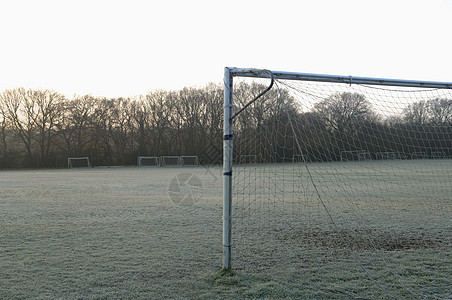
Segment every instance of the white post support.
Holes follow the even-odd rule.
[[[233,114],[233,78],[230,72],[229,68],[225,68],[224,79],[224,123],[223,130],[224,128],[223,145],[223,270],[230,270],[232,266],[231,263],[231,236],[232,214],[232,172],[233,150],[233,122],[232,118]]]

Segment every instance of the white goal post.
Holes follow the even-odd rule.
[[[365,282],[377,282],[375,289],[383,286],[376,295],[383,295],[393,288],[391,280],[401,278],[390,266],[393,250],[426,249],[443,238],[447,216],[435,208],[450,205],[451,192],[450,187],[452,144],[451,123],[440,124],[435,120],[427,124],[419,124],[416,119],[416,104],[452,104],[452,83],[301,73],[245,68],[227,68],[224,73],[223,166],[223,207],[222,226],[223,270],[232,270],[232,252],[237,259],[238,269],[252,273],[267,272],[284,276],[283,266],[293,275],[289,280],[303,278],[311,271],[298,271],[309,265],[318,268],[335,253],[331,263],[345,264],[353,270],[358,269]],[[435,298],[434,295],[404,279],[397,282],[421,298]],[[440,255],[435,256],[435,263],[440,263],[442,254],[451,255],[447,247],[438,246]],[[432,232],[437,235],[431,241],[417,240],[421,236],[428,236]],[[315,276],[330,274],[326,265]],[[391,279],[381,276],[387,271],[395,276]],[[372,268],[385,264],[383,272]],[[364,163],[344,163],[340,161],[367,161]],[[436,286],[447,289],[443,283],[435,281]],[[354,297],[356,289],[344,291]],[[431,218],[439,218],[441,222],[430,223]],[[320,276],[313,281],[321,282]],[[254,162],[260,166],[249,165]]]
[[[157,166],[157,167],[160,166],[160,161],[158,156],[138,156],[137,161],[137,165],[140,167]]]
[[[69,157],[68,160],[68,168],[81,168],[85,167],[90,168],[91,166],[90,162],[88,157]]]

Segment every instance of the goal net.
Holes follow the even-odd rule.
[[[160,163],[162,167],[181,166],[182,164],[180,156],[160,156]]]
[[[160,166],[159,157],[155,156],[138,156],[137,161],[137,163],[139,167],[152,166]]]
[[[223,231],[224,268],[268,278],[283,292],[302,290],[303,297],[311,299],[352,298],[367,299],[418,298],[445,299],[450,297],[450,267],[452,263],[452,237],[450,221],[452,206],[452,84],[319,75],[227,68],[225,74],[225,139]],[[244,156],[247,161],[259,156],[255,163],[242,163]]]
[[[87,168],[91,167],[91,165],[88,157],[69,157],[68,160],[68,168]]]
[[[199,166],[200,163],[199,160],[198,156],[180,156],[180,162],[182,166]]]

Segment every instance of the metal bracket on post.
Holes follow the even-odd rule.
[[[274,81],[274,77],[271,71],[266,70],[262,70],[263,73],[268,73],[271,79],[270,85],[263,91],[256,96],[255,98],[250,101],[245,105],[231,117],[231,121],[233,119],[249,106],[265,94],[273,87]]]

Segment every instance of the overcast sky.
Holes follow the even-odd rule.
[[[281,71],[443,81],[452,81],[452,0],[405,1],[401,0],[355,1],[349,0],[333,1],[239,0],[211,1],[191,0],[180,1],[162,0],[155,1],[126,0],[122,1],[106,0],[0,0],[0,90],[18,87],[52,89],[69,96],[88,94],[110,97],[133,96],[157,89],[179,89],[185,86],[203,86],[209,82],[222,82],[224,66],[264,68]]]

